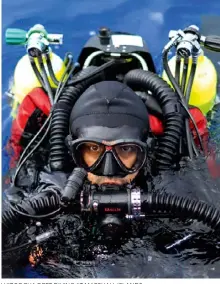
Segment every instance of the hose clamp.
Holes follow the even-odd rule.
[[[83,191],[81,191],[80,196],[80,200],[81,212],[90,212],[91,210],[91,196],[90,194],[85,196],[85,192]]]
[[[134,217],[139,217],[141,214],[141,195],[140,188],[136,187],[131,189],[131,212]]]

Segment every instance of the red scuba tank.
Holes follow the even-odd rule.
[[[199,133],[203,139],[206,139],[208,136],[207,120],[205,116],[203,114],[197,107],[194,107],[189,109],[190,112],[195,121],[198,128]],[[152,132],[155,136],[162,135],[164,131],[164,128],[162,120],[161,120],[157,117],[153,115],[149,115],[150,128]],[[196,143],[198,144],[197,137],[196,139],[197,135],[194,126],[191,120],[189,121],[189,125]]]
[[[15,167],[16,163],[19,158],[22,151],[25,147],[30,141],[40,128],[49,114],[51,105],[49,99],[47,95],[42,88],[34,88],[30,93],[26,95],[26,96],[18,108],[17,115],[12,124],[11,132],[11,136],[8,143],[7,148],[11,155],[10,168]]]

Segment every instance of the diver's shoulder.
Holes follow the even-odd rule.
[[[69,175],[69,173],[61,171],[51,171],[49,166],[45,166],[41,168],[34,167],[33,163],[27,163],[24,168],[23,167],[16,179],[16,185],[12,182],[5,188],[4,193],[5,198],[9,200],[14,203],[18,202],[25,198],[27,198],[34,194],[41,192],[48,188],[53,188],[57,190],[61,191],[64,187]]]
[[[51,171],[49,166],[45,166],[39,173],[38,178],[38,186],[43,186],[41,185],[50,186],[55,186],[58,188],[63,189],[70,173],[69,173],[62,171]]]

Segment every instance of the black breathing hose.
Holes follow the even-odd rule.
[[[188,83],[186,87],[185,93],[186,103],[189,104],[190,95],[194,79],[196,71],[197,64],[196,64],[193,59],[193,62],[191,68],[190,75],[188,81]],[[187,129],[189,133],[188,135],[192,136],[191,137],[191,139],[190,137],[192,147],[195,154],[197,156],[199,155],[198,151],[195,145],[194,138],[193,140],[191,131],[189,131],[189,125]]]
[[[176,58],[175,73],[175,77],[176,81],[178,84],[179,86],[180,84],[180,77],[181,61],[181,56],[178,55],[178,53],[176,53]],[[180,138],[179,147],[179,152],[181,156],[183,152],[183,137]]]
[[[48,218],[56,214],[61,210],[61,206],[67,206],[70,202],[75,200],[77,194],[82,187],[85,179],[88,173],[82,168],[75,168],[72,173],[69,177],[63,190],[61,194],[60,189],[48,189],[39,193],[33,196],[28,199],[22,200],[19,204],[13,205],[9,202],[5,201],[6,206],[9,208],[3,212],[2,217],[2,229],[4,233],[8,231],[12,231],[17,229],[16,223],[19,227],[20,222],[26,218],[40,219],[44,218]],[[51,211],[48,213],[43,215],[39,215],[46,211]]]
[[[193,145],[192,147],[193,141],[191,133],[189,126],[189,121],[186,117],[185,121],[186,137],[186,139],[187,145],[189,157],[191,159],[193,159]],[[181,84],[181,89],[183,94],[185,94],[186,88],[187,73],[188,73],[189,60],[187,56],[186,58],[184,58],[183,70]],[[188,80],[187,88],[190,95],[191,87],[189,91],[189,84],[190,82]],[[190,74],[190,78],[192,79],[192,71]],[[188,102],[186,99],[187,104],[188,106]]]
[[[41,71],[42,76],[46,89],[51,105],[52,107],[54,103],[54,99],[53,92],[50,85],[47,75],[43,60],[42,56],[39,56],[38,59],[39,64]]]
[[[18,228],[21,221],[22,221],[26,218],[33,218],[38,219],[47,218],[57,213],[59,209],[60,199],[59,195],[50,191],[48,192],[41,193],[35,196],[31,199],[26,200],[26,199],[15,205],[11,205],[10,203],[6,202],[6,206],[9,205],[9,208],[3,212],[2,217],[2,230],[4,233],[8,232],[12,232]],[[38,215],[43,213],[48,210],[56,210],[45,215]]]
[[[195,121],[193,117],[189,111],[184,98],[183,95],[183,94],[178,84],[173,76],[171,71],[170,70],[167,57],[168,53],[169,50],[164,50],[163,55],[163,63],[164,69],[171,83],[179,97],[180,100],[183,107],[189,116],[193,124],[196,131],[197,135],[200,145],[201,148],[203,152],[205,152],[204,149],[201,137],[199,133],[199,131]]]
[[[47,90],[42,77],[37,67],[33,57],[29,56],[30,62],[33,70],[37,78],[45,92],[47,91]]]
[[[52,63],[51,62],[49,53],[46,53],[46,61],[49,73],[52,80],[55,85],[58,86],[59,82],[56,77],[53,71]]]
[[[181,58],[177,53],[176,57],[176,61],[175,74],[175,78],[178,84],[180,84],[180,72],[181,62]]]
[[[185,93],[186,101],[188,105],[189,103],[190,95],[194,79],[195,73],[196,73],[196,69],[197,65],[196,62],[193,62],[191,68],[190,74],[188,82]]]
[[[181,89],[183,94],[185,93],[186,83],[187,76],[188,70],[188,64],[189,60],[188,58],[184,58],[183,70],[182,74],[181,83]]]
[[[187,118],[185,118],[185,123],[184,121],[186,136],[186,141],[188,152],[189,158],[192,159],[193,159],[192,139],[189,126],[189,122]],[[184,58],[183,71],[182,70],[181,86],[182,94],[178,93],[181,100],[183,103],[184,98],[183,98],[186,85],[187,74],[188,70],[188,58]],[[164,68],[166,72],[166,67],[169,69],[169,66],[167,67],[164,61]],[[169,72],[167,74],[169,79],[171,80]],[[179,84],[177,85],[180,85],[178,81],[175,82]],[[175,81],[174,77],[173,79],[172,77],[173,81]],[[181,144],[182,142],[182,137],[181,139]],[[165,58],[164,56],[164,60],[165,62]],[[166,60],[167,62],[167,58],[166,56]]]
[[[189,64],[189,60],[188,58],[184,58],[183,72],[182,74],[181,89],[183,94],[185,94],[185,99],[188,106],[191,90],[192,86],[196,69],[196,63],[193,62],[191,69],[191,70],[187,85],[186,82]],[[193,151],[197,157],[199,154],[194,142],[190,129],[189,125],[189,121],[186,117],[185,121],[186,137],[188,152],[190,159],[193,159]]]
[[[82,82],[82,81],[87,80],[91,78],[98,73],[99,73],[112,67],[112,66],[116,66],[117,63],[119,65],[127,62],[123,60],[117,60],[117,61],[113,59],[105,63],[96,69],[94,69],[94,71],[84,77],[85,76],[81,77],[81,75],[79,78],[75,77],[66,84],[66,86],[72,86]],[[90,67],[89,65],[87,68]]]
[[[201,221],[213,229],[218,230],[220,229],[220,211],[212,206],[200,201],[194,200],[190,198],[177,196],[176,195],[163,193],[162,194],[156,193],[149,193],[145,195],[145,199],[142,203],[142,209],[144,213],[171,213],[173,216],[173,218],[187,218],[194,219],[198,221]]]
[[[158,101],[160,106],[161,106],[164,118],[164,134],[161,138],[159,142],[159,148],[156,154],[157,166],[157,170],[165,170],[169,169],[175,162],[175,158],[178,150],[180,138],[182,135],[184,118],[181,112],[181,106],[177,97],[174,92],[166,82],[155,74],[151,72],[142,70],[132,70],[125,75],[124,81],[129,87],[136,89],[140,89],[140,88],[151,91]]]
[[[147,193],[142,195],[141,210],[141,214],[145,213],[146,217],[151,216],[153,219],[154,216],[159,216],[159,218],[168,218],[193,219],[199,221],[201,221],[213,229],[218,230],[220,229],[220,211],[212,206],[200,201],[185,197],[177,196],[172,194],[162,193]],[[31,200],[24,200],[15,206],[18,210],[20,212],[24,213],[24,216],[11,209],[4,212],[2,216],[2,225],[3,235],[14,231],[19,228],[19,223],[24,220],[24,217],[38,218],[42,218],[46,216],[40,217],[39,214],[48,210],[60,208],[60,198],[56,195],[44,196],[40,195]],[[101,214],[106,214],[104,209],[107,207],[113,209],[114,204],[118,210],[113,210],[111,214],[117,213],[119,208],[123,208],[124,214],[128,213],[129,207],[128,203],[131,202],[127,190],[121,192],[113,191],[102,192],[96,191],[90,198],[91,207],[93,205],[93,196],[97,204],[95,212]],[[73,214],[80,210],[78,207],[72,206]],[[34,212],[36,215],[30,215],[25,212]],[[87,212],[92,212],[92,208]]]
[[[188,153],[190,159],[193,159],[193,154],[192,141],[192,137],[191,132],[189,127],[189,123],[188,119],[185,119],[185,124],[186,134],[186,138]]]
[[[69,86],[64,89],[58,101],[54,106],[52,114],[52,118],[50,134],[50,149],[49,160],[50,166],[53,171],[63,170],[66,164],[67,150],[65,143],[65,139],[68,134],[69,126],[69,119],[71,111],[75,103],[79,97],[88,86],[97,82],[103,79],[102,73],[95,74],[91,79],[86,80],[74,86]],[[77,73],[76,79],[79,79],[88,75],[95,70],[97,70],[97,67],[91,66],[81,71],[78,75]]]

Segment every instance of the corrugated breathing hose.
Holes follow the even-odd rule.
[[[156,154],[156,162],[158,170],[165,170],[169,169],[175,163],[175,159],[179,148],[180,139],[184,130],[184,116],[181,111],[181,106],[178,97],[165,81],[157,75],[149,71],[137,70],[132,70],[125,75],[124,81],[129,87],[136,89],[140,89],[140,88],[151,91],[153,95],[158,101],[160,106],[161,106],[164,118],[164,134],[161,138],[159,142],[159,146],[158,150]]]

